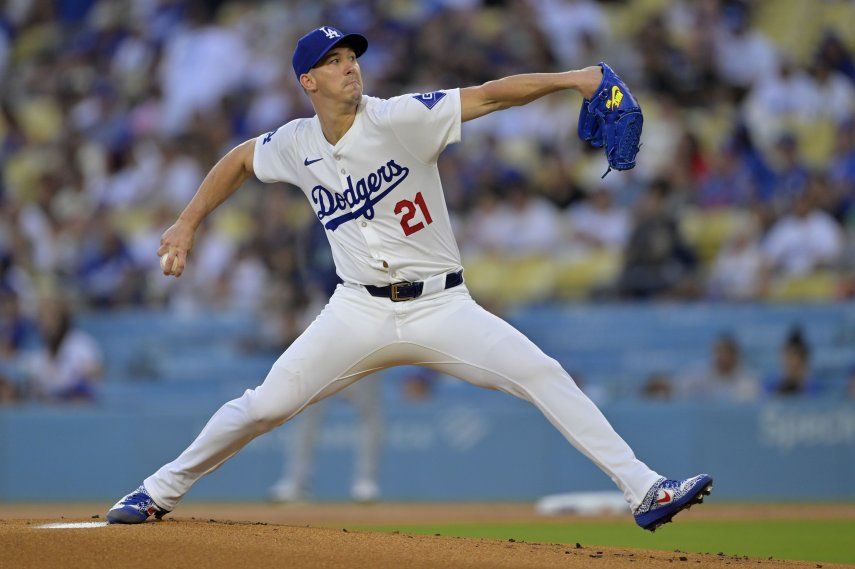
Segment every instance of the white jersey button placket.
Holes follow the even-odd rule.
[[[378,234],[373,228],[371,223],[365,220],[361,220],[359,226],[364,238],[365,238],[368,249],[374,259],[382,263],[384,256],[381,255],[382,249],[382,242]]]
[[[377,261],[381,264],[385,263],[381,255],[382,241],[376,231],[372,228],[370,223],[363,217],[358,222],[358,226],[365,240],[368,251],[373,259]],[[340,182],[341,192],[343,193],[348,189],[347,171],[345,167],[340,168]],[[334,155],[335,160],[340,161],[341,155]]]

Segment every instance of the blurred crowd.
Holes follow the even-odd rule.
[[[712,345],[708,362],[686,369],[652,374],[643,384],[638,395],[645,399],[666,401],[673,400],[694,400],[708,402],[740,404],[798,396],[814,397],[823,396],[850,398],[855,399],[855,365],[849,371],[849,377],[839,383],[842,391],[822,380],[817,376],[812,356],[812,348],[804,331],[798,325],[789,331],[780,347],[778,369],[761,371],[753,369],[736,336],[731,333],[722,333]]]
[[[314,234],[312,215],[298,192],[278,186],[248,187],[202,230],[188,275],[180,284],[158,280],[155,251],[159,235],[188,201],[206,172],[232,145],[312,112],[287,65],[296,38],[322,21],[367,34],[372,47],[361,60],[368,93],[383,96],[443,87],[466,86],[517,72],[574,69],[606,58],[637,88],[647,119],[638,168],[600,180],[604,163],[600,152],[589,152],[573,137],[578,100],[563,94],[465,125],[464,143],[450,149],[442,159],[443,180],[466,258],[545,256],[578,264],[609,257],[617,268],[607,277],[585,283],[585,293],[626,297],[763,298],[777,279],[832,273],[836,286],[830,297],[850,296],[855,186],[855,70],[848,38],[829,28],[817,31],[817,42],[798,56],[751,24],[762,17],[762,3],[720,0],[664,3],[662,10],[633,13],[635,3],[543,0],[399,2],[347,1],[325,3],[80,0],[73,2],[9,1],[0,21],[2,184],[0,191],[2,283],[32,309],[37,293],[59,289],[89,306],[106,307],[160,302],[166,295],[196,303],[251,308],[270,303],[263,292],[273,290],[299,304],[312,286],[325,242]],[[824,2],[839,7],[853,17],[851,3]],[[633,24],[619,34],[616,29],[630,14]]]
[[[0,9],[0,293],[4,307],[2,329],[14,336],[16,316],[35,322],[47,299],[61,296],[77,308],[106,309],[170,304],[186,310],[233,309],[260,313],[271,345],[285,345],[304,325],[302,310],[323,301],[336,279],[324,233],[298,190],[250,181],[200,229],[188,269],[180,280],[162,278],[155,253],[161,232],[172,223],[212,165],[234,145],[313,112],[292,73],[289,61],[297,38],[323,22],[367,35],[371,47],[360,59],[367,94],[384,97],[475,84],[514,73],[566,70],[607,60],[634,88],[646,115],[638,168],[600,178],[606,166],[602,152],[586,148],[575,136],[579,96],[561,94],[465,124],[463,142],[446,150],[439,164],[473,294],[495,304],[554,298],[769,300],[810,298],[829,301],[855,297],[855,40],[851,31],[855,10],[848,0],[774,2],[743,0],[604,1],[582,0],[344,0],[324,2],[225,0],[9,0]],[[800,34],[771,33],[789,21]],[[509,264],[530,270],[496,272]]]

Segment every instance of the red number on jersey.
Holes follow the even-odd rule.
[[[427,223],[428,224],[432,223],[432,219],[426,205],[423,195],[419,192],[417,193],[415,198],[415,202],[419,207]]]
[[[424,228],[425,224],[420,221],[414,224],[411,223],[416,214],[416,206],[417,204],[427,224],[432,224],[432,219],[426,205],[423,195],[420,192],[415,195],[415,204],[409,200],[401,200],[395,206],[394,211],[395,215],[405,212],[400,222],[405,235],[408,236]]]

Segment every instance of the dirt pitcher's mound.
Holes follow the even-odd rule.
[[[461,568],[497,569],[550,568],[627,568],[652,567],[733,568],[744,567],[831,568],[835,565],[689,553],[618,549],[444,537],[357,532],[340,529],[275,525],[256,522],[226,522],[179,519],[128,526],[106,526],[89,519],[64,519],[65,526],[86,521],[81,528],[42,528],[46,524],[55,525],[56,520],[20,520],[0,521],[0,567],[114,568],[118,569],[202,567],[210,569],[244,567],[414,569]]]

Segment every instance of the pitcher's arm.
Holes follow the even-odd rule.
[[[178,277],[182,274],[187,260],[187,256],[192,249],[196,230],[204,219],[239,188],[249,176],[253,175],[253,159],[256,139],[251,139],[235,147],[220,160],[208,173],[194,196],[173,225],[162,234],[160,246],[156,252],[159,257],[168,254],[163,266],[165,275],[172,275]],[[173,262],[177,258],[177,263],[173,268]]]

